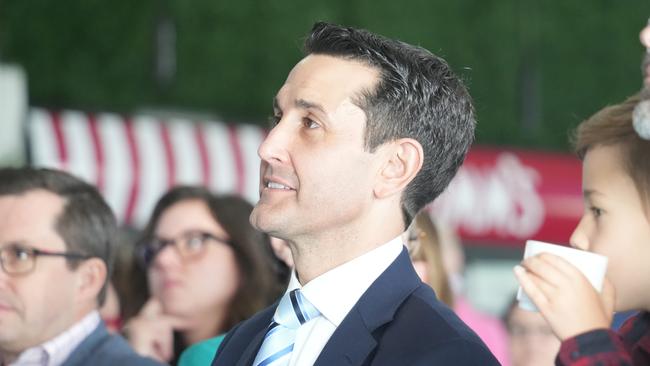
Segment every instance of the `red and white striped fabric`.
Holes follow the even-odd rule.
[[[139,227],[145,224],[156,201],[169,188],[178,184],[201,184],[218,193],[238,193],[253,203],[258,200],[259,160],[257,149],[266,134],[265,129],[250,125],[229,125],[216,121],[194,121],[177,118],[163,120],[147,116],[126,117],[110,113],[90,114],[77,111],[54,112],[36,108],[31,108],[28,120],[28,136],[31,164],[35,166],[63,169],[97,186],[123,224]]]

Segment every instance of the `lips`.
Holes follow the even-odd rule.
[[[268,183],[267,181],[266,187],[272,189],[293,190],[291,189],[293,188],[284,185],[280,183],[269,181]]]
[[[181,281],[177,280],[167,279],[169,280],[164,280],[162,283],[162,287],[165,289],[169,289],[173,288],[178,287],[181,285]]]
[[[295,187],[280,178],[276,177],[264,177],[262,181],[263,183],[263,189],[267,189],[285,191],[295,191]]]
[[[5,299],[0,298],[0,311],[14,311],[15,309],[15,308],[10,302]]]

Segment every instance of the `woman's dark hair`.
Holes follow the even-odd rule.
[[[142,234],[142,240],[153,236],[161,216],[171,206],[182,201],[197,200],[205,203],[214,219],[227,232],[236,258],[240,281],[239,286],[233,298],[221,329],[225,331],[267,306],[278,297],[284,284],[279,279],[279,268],[271,247],[269,237],[253,228],[249,221],[249,217],[253,207],[242,198],[230,195],[219,196],[214,194],[205,188],[197,186],[179,186],[170,190],[159,199],[147,224]]]

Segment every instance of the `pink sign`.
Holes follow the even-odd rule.
[[[570,235],[581,217],[583,209],[581,190],[581,163],[574,155],[543,152],[511,150],[481,147],[475,147],[470,152],[463,166],[448,188],[434,204],[432,209],[435,217],[439,220],[455,227],[465,241],[475,245],[487,245],[522,246],[526,239],[534,239],[559,243],[568,243]]]

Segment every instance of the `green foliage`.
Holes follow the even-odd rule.
[[[315,20],[323,20],[361,27],[425,47],[447,59],[454,69],[466,79],[475,100],[479,121],[477,135],[479,143],[516,145],[567,149],[567,132],[581,120],[605,105],[620,101],[637,90],[641,81],[639,67],[642,51],[637,35],[650,13],[650,4],[645,0],[611,1],[459,0],[455,1],[333,0],[326,2],[285,1],[277,0],[207,1],[150,0],[130,1],[68,0],[64,2],[29,0],[0,0],[0,60],[19,63],[27,70],[31,103],[38,106],[129,112],[145,106],[182,109],[216,113],[232,120],[264,122],[270,110],[271,99],[292,66],[301,56],[301,41]],[[157,82],[154,73],[156,27],[160,19],[172,19],[176,28],[176,74],[170,84]]]

